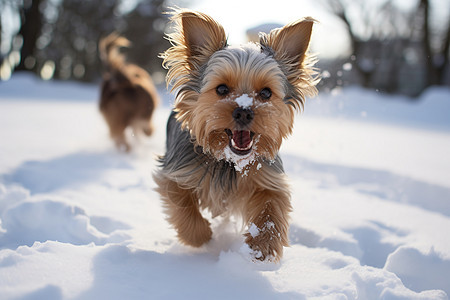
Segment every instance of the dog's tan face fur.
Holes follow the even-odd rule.
[[[223,53],[219,52],[212,56],[205,73],[205,78],[196,105],[191,111],[190,118],[187,123],[198,143],[200,145],[218,159],[223,159],[233,137],[233,132],[245,130],[250,132],[251,143],[251,150],[268,159],[273,160],[279,149],[283,138],[290,134],[292,129],[294,108],[282,102],[285,96],[280,80],[283,75],[275,61],[261,53],[253,52],[245,52],[245,48],[235,48],[246,61],[254,60],[256,62],[242,65],[235,61],[226,61],[228,52]],[[233,117],[233,113],[238,106],[253,112],[252,121],[245,125],[238,124]],[[225,95],[218,95],[217,90],[218,85],[229,90]],[[226,57],[219,57],[222,53]],[[262,97],[261,92],[266,93]]]
[[[177,98],[175,109],[178,113],[178,119],[184,127],[189,129],[199,145],[219,159],[223,159],[225,149],[229,144],[230,136],[226,133],[226,129],[231,131],[244,129],[252,132],[253,147],[258,154],[268,159],[273,159],[281,146],[282,139],[288,136],[292,130],[295,109],[303,106],[305,94],[312,95],[316,92],[309,63],[304,56],[309,43],[313,19],[308,19],[294,23],[261,38],[263,44],[275,52],[273,57],[261,52],[258,46],[250,44],[238,47],[222,49],[227,44],[223,27],[207,16],[192,12],[182,12],[174,17],[181,29],[171,37],[177,46],[166,52],[165,61],[171,68],[168,76],[176,88],[183,84],[187,74],[197,71],[198,67],[207,66],[203,72],[199,91],[182,91]],[[233,100],[243,95],[252,99],[251,109],[254,114],[254,121],[246,128],[237,128],[231,112],[240,104]],[[219,95],[216,88],[220,85],[225,85],[229,91],[226,95]],[[264,89],[269,90],[271,94],[269,99],[260,96]],[[293,91],[292,95],[288,95],[289,88]],[[280,69],[285,67],[285,73]]]
[[[175,228],[181,241],[187,245],[200,246],[211,238],[209,223],[201,216],[199,208],[209,209],[216,215],[228,212],[240,214],[250,230],[245,234],[246,242],[255,253],[255,258],[279,260],[283,246],[287,246],[288,216],[291,209],[289,190],[278,154],[282,142],[292,131],[295,112],[303,107],[305,96],[313,96],[316,92],[312,60],[306,54],[314,21],[310,17],[260,36],[260,44],[251,44],[235,47],[228,46],[222,26],[206,15],[197,12],[181,10],[174,13],[175,32],[170,35],[173,46],[163,54],[165,66],[169,69],[168,80],[178,92],[174,110],[179,129],[169,120],[168,134],[173,136],[174,141],[169,141],[166,156],[161,159],[163,167],[155,176],[170,222]],[[189,142],[182,138],[182,130],[189,132]]]

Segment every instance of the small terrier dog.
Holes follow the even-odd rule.
[[[167,131],[166,154],[160,158],[161,167],[154,175],[168,220],[175,229],[180,242],[199,248],[213,237],[210,223],[201,215],[201,210],[209,210],[213,217],[230,214],[241,216],[246,227],[245,242],[250,248],[253,256],[257,260],[277,261],[282,257],[283,247],[288,245],[289,214],[291,210],[289,185],[278,152],[282,142],[292,131],[295,112],[303,108],[305,96],[315,96],[317,80],[313,66],[314,60],[307,52],[314,20],[308,17],[272,31],[268,34],[261,33],[259,44],[250,43],[236,47],[229,46],[223,27],[207,15],[198,12],[178,9],[171,16],[175,24],[175,30],[169,37],[173,46],[162,54],[163,64],[168,70],[167,83],[178,90],[174,109],[168,120]]]
[[[136,65],[132,64],[126,62],[124,56],[120,51],[120,47],[128,47],[131,43],[125,38],[120,36],[116,33],[112,33],[101,40],[99,44],[100,56],[105,68],[101,89],[100,102],[100,110],[108,125],[111,137],[120,150],[129,151],[130,146],[125,137],[125,129],[130,126],[137,132],[141,131],[148,136],[152,134],[153,128],[151,122],[153,112],[159,102],[159,97],[155,87],[149,74],[143,69]]]

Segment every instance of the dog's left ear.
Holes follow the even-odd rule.
[[[305,54],[308,48],[311,36],[312,28],[315,21],[312,17],[308,17],[285,26],[279,29],[272,30],[268,35],[264,34],[260,35],[260,43],[262,47],[269,47],[274,53],[275,58],[279,61],[283,61],[297,66],[298,68],[304,62]]]
[[[260,40],[261,50],[265,53],[274,57],[282,67],[285,74],[290,85],[285,97],[285,102],[291,104],[298,109],[302,109],[305,101],[305,96],[314,96],[318,93],[315,87],[319,80],[316,76],[316,72],[313,66],[315,62],[315,57],[307,54],[311,36],[313,24],[316,22],[313,18],[308,17],[285,26],[279,29],[272,30],[269,34],[260,33]]]

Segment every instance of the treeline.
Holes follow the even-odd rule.
[[[149,0],[127,1],[105,0],[90,1],[80,0],[0,0],[0,8],[2,19],[15,14],[19,16],[18,29],[11,39],[10,48],[6,43],[8,39],[0,36],[2,53],[1,60],[1,78],[8,78],[8,72],[26,70],[33,72],[44,78],[51,78],[90,81],[99,80],[101,69],[97,46],[99,39],[113,31],[117,31],[129,39],[136,46],[126,50],[129,60],[140,65],[151,73],[164,74],[158,54],[169,48],[169,42],[163,37],[168,23],[165,0]],[[435,0],[411,0],[409,8],[399,7],[400,1],[390,0],[378,1],[356,0],[319,0],[315,4],[322,5],[338,18],[346,28],[350,42],[351,53],[347,57],[331,61],[320,60],[319,65],[324,72],[319,88],[328,89],[347,84],[357,84],[384,92],[417,96],[426,88],[433,85],[450,85],[449,46],[450,40],[450,10],[448,5],[443,8],[449,11],[439,11]],[[135,2],[139,3],[131,7],[125,6]]]
[[[348,58],[343,60],[322,62],[322,67],[329,70],[321,85],[331,87],[347,83],[355,83],[384,92],[405,94],[411,96],[417,96],[426,88],[433,85],[450,85],[450,68],[449,64],[450,52],[450,5],[441,7],[435,6],[438,1],[420,0],[411,1],[409,8],[399,6],[399,1],[336,0],[322,0],[323,5],[343,22],[346,28],[350,40],[351,52]]]
[[[170,44],[163,38],[168,16],[163,13],[165,0],[143,0],[133,7],[125,6],[131,1],[99,0],[94,1],[76,0],[38,0],[10,1],[0,0],[3,10],[7,7],[13,14],[17,13],[20,17],[20,29],[12,39],[11,48],[2,58],[3,64],[2,68],[9,68],[15,71],[27,70],[35,73],[44,78],[52,78],[68,80],[78,80],[91,82],[99,79],[102,68],[97,47],[99,39],[114,31],[121,33],[131,41],[132,45],[130,49],[124,49],[130,61],[138,64],[152,73],[162,71],[161,60],[157,58],[158,54],[165,50]]]

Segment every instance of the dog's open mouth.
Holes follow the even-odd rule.
[[[241,155],[245,155],[251,152],[253,144],[253,139],[254,133],[250,131],[246,130],[236,130],[232,131],[228,129],[226,129],[226,131],[229,137],[230,142],[229,143],[230,149],[236,154]]]

